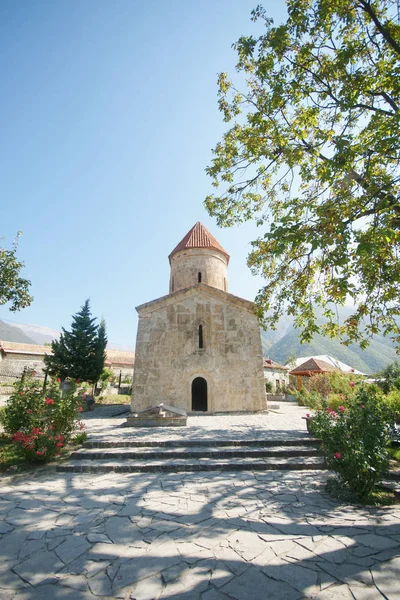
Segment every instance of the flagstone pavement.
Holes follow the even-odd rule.
[[[36,475],[0,480],[0,600],[85,600],[118,598],[129,600],[175,599],[190,600],[295,600],[305,598],[324,600],[400,600],[400,505],[382,508],[355,507],[334,501],[324,494],[323,487],[327,474],[319,471],[289,472],[233,472],[117,474],[63,474],[48,469]],[[264,424],[269,415],[249,415],[244,418],[225,417],[225,429],[215,416],[209,418],[210,428],[197,434],[223,436],[223,431],[230,427],[234,436],[247,435],[274,435],[271,424],[275,417],[275,431],[304,431],[301,409],[285,407],[286,418],[273,414],[269,425]],[[88,428],[96,438],[100,436],[106,419],[119,426],[119,418],[104,410],[87,418]],[[199,417],[193,429],[204,429],[207,417]],[[149,435],[123,429],[114,435]],[[185,434],[173,431],[172,435],[187,436],[188,427]],[[153,434],[164,437],[167,431]]]

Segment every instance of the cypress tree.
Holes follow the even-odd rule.
[[[106,325],[104,318],[102,318],[99,326],[96,345],[95,362],[96,377],[94,381],[98,381],[103,371],[105,363],[106,357],[106,348],[107,344]]]
[[[95,324],[97,318],[92,318],[90,310],[89,300],[86,300],[80,311],[74,316],[71,326],[71,331],[66,331],[63,327],[60,340],[52,342],[52,355],[44,357],[49,374],[63,378],[69,377],[93,383],[97,382],[104,367],[105,351],[107,340],[104,319],[99,327]]]

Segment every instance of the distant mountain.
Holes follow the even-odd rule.
[[[278,322],[276,330],[269,329],[265,331],[261,329],[261,335],[263,354],[265,357],[269,356],[269,352],[272,347],[289,332],[292,327],[293,319],[288,317],[285,317]]]
[[[4,322],[0,320],[0,340],[20,343],[35,344],[36,342],[24,332],[18,328]]]
[[[13,323],[13,327],[19,330],[32,339],[34,344],[43,345],[47,343],[51,343],[51,341],[59,338],[60,332],[41,325],[33,325],[27,324]]]
[[[334,340],[317,334],[310,343],[300,344],[299,332],[294,328],[268,349],[268,356],[279,363],[285,364],[290,357],[297,356],[304,356],[328,354],[353,367],[365,373],[370,374],[376,373],[395,360],[399,358],[389,340],[384,344],[380,340],[372,339],[369,346],[363,351],[356,343],[349,346],[342,345],[338,340]]]
[[[399,357],[395,351],[395,345],[391,339],[382,335],[376,335],[370,342],[369,346],[363,351],[356,343],[346,347],[338,341],[318,334],[314,336],[310,343],[300,344],[299,330],[295,328],[291,317],[282,318],[277,331],[261,331],[262,342],[264,355],[282,364],[286,363],[289,358],[314,355],[314,356],[326,354],[332,356],[349,365],[367,374],[372,374],[381,370]],[[352,313],[351,307],[339,307],[338,313],[341,322]],[[317,323],[321,324],[324,320],[321,313],[317,311]],[[276,336],[277,332],[284,332],[284,334]]]

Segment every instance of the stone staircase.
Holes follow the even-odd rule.
[[[306,470],[325,469],[326,465],[319,449],[319,440],[306,437],[296,439],[290,438],[283,440],[177,440],[155,441],[123,440],[87,440],[81,449],[72,452],[68,460],[57,467],[58,472],[88,472],[93,473],[116,472],[180,472],[203,471],[235,471],[248,470],[252,471],[279,470]]]

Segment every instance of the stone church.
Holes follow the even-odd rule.
[[[136,307],[139,316],[131,412],[141,411],[163,402],[190,413],[212,413],[266,410],[262,348],[259,327],[252,302],[228,293],[227,268],[230,256],[199,221],[193,227],[169,255],[170,275],[169,294]]]

